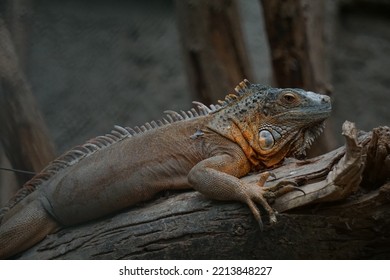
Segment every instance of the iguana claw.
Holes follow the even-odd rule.
[[[276,179],[276,177],[274,173],[267,171],[260,174],[260,177],[257,183],[260,187],[262,187],[264,192],[266,192],[265,195],[266,198],[275,198],[287,193],[295,190],[301,192],[305,195],[307,194],[300,188],[299,188],[297,183],[293,181],[286,181],[288,180],[281,181],[274,185],[270,187],[264,187],[264,186],[266,182],[269,177],[274,177],[272,178]],[[266,195],[270,193],[270,196]]]
[[[277,212],[269,205],[268,200],[273,200],[287,193],[295,190],[300,191],[305,195],[307,194],[301,189],[298,186],[295,182],[289,181],[281,181],[273,186],[268,187],[264,187],[267,180],[270,177],[276,178],[275,174],[271,172],[267,171],[260,174],[260,177],[257,183],[258,186],[261,187],[261,193],[254,196],[251,200],[247,202],[248,205],[255,217],[258,223],[261,230],[264,228],[260,213],[255,203],[260,204],[265,210],[268,213],[269,217],[270,224],[275,224],[277,221],[277,217],[276,219]]]

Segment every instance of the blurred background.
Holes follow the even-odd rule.
[[[381,125],[390,125],[390,0],[284,1],[234,0],[203,1],[144,0],[103,1],[97,0],[1,0],[0,15],[2,19],[0,66],[1,129],[0,166],[38,172],[49,160],[76,145],[81,144],[93,137],[109,132],[115,124],[132,127],[162,117],[164,110],[186,110],[192,107],[192,100],[215,103],[246,77],[252,82],[280,86],[296,86],[332,95],[334,109],[327,131],[325,151],[342,145],[341,124],[346,120],[356,122],[358,128],[368,130]],[[29,175],[18,179],[12,172],[0,171],[0,204],[1,206]],[[279,71],[281,57],[286,57],[289,71],[293,78]],[[36,122],[29,131],[29,115],[22,112],[32,110]],[[44,155],[38,164],[23,162]],[[42,131],[41,141],[33,140],[37,133]],[[8,54],[9,42],[15,51]],[[314,63],[306,71],[306,61]],[[12,159],[19,152],[22,159]],[[6,60],[14,55],[18,60]],[[279,49],[283,44],[285,52]],[[31,150],[23,148],[32,145]],[[292,46],[299,49],[288,50]]]

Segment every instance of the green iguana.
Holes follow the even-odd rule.
[[[247,204],[261,226],[261,215],[256,204],[260,204],[268,213],[271,224],[276,222],[276,215],[265,199],[268,196],[277,196],[287,186],[265,188],[261,186],[267,177],[261,176],[262,183],[255,185],[245,184],[239,178],[254,170],[261,170],[276,165],[286,157],[304,154],[305,150],[322,130],[324,121],[330,115],[331,107],[330,97],[298,89],[279,89],[251,83],[244,79],[235,89],[236,93],[227,95],[225,99],[217,105],[206,106],[194,101],[198,108],[179,112],[167,111],[164,120],[147,123],[143,126],[132,128],[118,126],[109,134],[95,138],[80,146],[74,148],[49,164],[45,169],[24,185],[8,205],[0,211],[0,258],[6,258],[29,248],[60,228],[78,224],[107,215],[151,198],[160,191],[171,189],[183,189],[192,188],[213,199],[239,201]]]

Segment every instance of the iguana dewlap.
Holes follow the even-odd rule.
[[[148,123],[139,128],[123,128],[118,126],[109,134],[95,138],[83,145],[75,148],[55,160],[39,174],[27,183],[9,204],[0,211],[0,257],[5,258],[27,249],[61,227],[78,224],[107,215],[151,198],[157,193],[164,190],[193,188],[213,199],[242,201],[248,205],[258,221],[262,222],[256,204],[260,204],[269,212],[271,221],[275,221],[275,215],[263,196],[266,190],[257,185],[248,185],[238,179],[253,170],[259,170],[273,166],[288,156],[301,155],[322,130],[324,120],[329,116],[331,109],[330,97],[298,89],[278,89],[250,83],[246,80],[236,86],[236,94],[230,94],[218,105],[206,106],[197,102],[198,109],[179,113],[169,111],[162,121]]]

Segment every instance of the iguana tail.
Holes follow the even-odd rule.
[[[15,203],[16,204],[35,190],[36,189],[30,186],[31,185],[27,185],[23,187],[22,187],[5,206],[0,209],[0,224],[1,226],[2,222],[4,216],[10,209],[14,207]]]
[[[14,213],[10,219],[4,220],[0,227],[0,259],[7,258],[25,250],[42,240],[49,234],[54,232],[59,228],[59,224],[51,217],[43,207],[39,200],[32,200]]]

